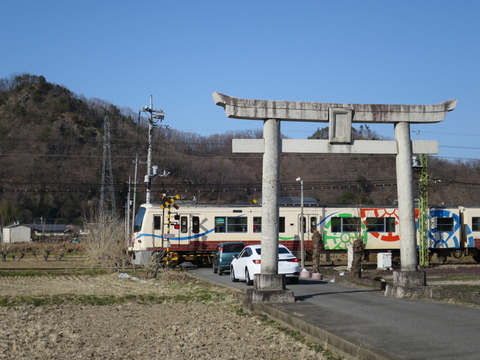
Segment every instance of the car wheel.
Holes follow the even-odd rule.
[[[232,265],[230,268],[230,277],[233,283],[234,282],[238,282],[238,279],[235,278],[235,275],[234,270]]]
[[[245,270],[245,280],[247,285],[253,285],[253,281],[250,277],[249,272],[247,267]]]
[[[217,273],[217,268],[215,264],[213,264],[213,272],[214,274]]]
[[[221,277],[223,275],[223,271],[219,265],[218,269],[218,273]]]

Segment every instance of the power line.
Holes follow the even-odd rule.
[[[99,187],[101,187],[102,183],[66,183],[62,182],[42,183],[16,182],[8,182],[4,183],[0,183],[0,191],[35,192],[41,193],[44,192],[97,192]],[[222,183],[200,184],[187,184],[181,181],[180,183],[163,184],[155,186],[152,192],[161,193],[166,191],[175,192],[211,192],[234,191],[247,191],[256,192],[261,191],[262,187],[261,183]],[[386,187],[396,186],[396,179],[376,179],[372,180],[366,180],[365,183],[360,183],[356,180],[330,180],[322,182],[305,182],[304,186],[306,190],[356,189],[367,188],[371,190]],[[472,186],[476,187],[480,186],[480,182],[452,180],[453,179],[437,180],[430,179],[428,186],[433,187],[442,187],[452,185]],[[281,191],[298,190],[298,184],[293,182],[285,182],[280,184]],[[144,191],[146,186],[144,183],[137,183],[137,192],[140,193]],[[125,185],[124,183],[114,183],[115,187]]]

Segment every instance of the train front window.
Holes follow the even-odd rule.
[[[135,221],[134,228],[134,232],[137,232],[141,230],[142,225],[146,210],[144,207],[140,207],[136,216]]]

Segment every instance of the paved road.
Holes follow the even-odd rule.
[[[299,284],[287,284],[287,288],[294,291],[297,301],[293,304],[283,304],[279,307],[285,311],[303,316],[311,323],[322,329],[338,335],[364,343],[372,348],[384,350],[388,353],[398,355],[407,359],[480,359],[480,308],[418,300],[385,298],[382,291],[362,289],[324,281],[317,281],[300,279]],[[198,276],[209,281],[245,290],[251,288],[244,283],[232,283],[228,275],[218,276],[209,267],[191,270]]]

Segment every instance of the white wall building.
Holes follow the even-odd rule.
[[[11,225],[3,228],[3,243],[31,242],[31,229],[29,226],[21,225]]]

